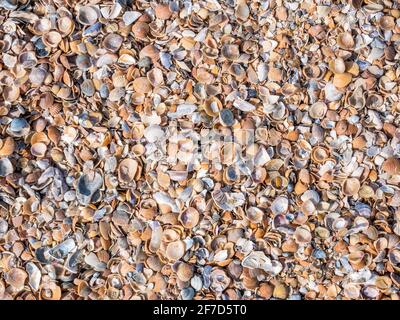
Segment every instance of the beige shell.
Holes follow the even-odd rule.
[[[170,242],[167,246],[166,251],[166,255],[167,259],[172,261],[176,261],[180,259],[184,256],[186,249],[185,243],[183,241],[179,240],[178,241]]]
[[[36,20],[33,24],[33,25],[31,29],[34,34],[38,35],[42,35],[50,31],[51,29],[51,22],[49,19],[45,18],[43,18]]]
[[[190,229],[194,228],[198,224],[200,219],[200,216],[199,211],[192,207],[190,207],[181,213],[180,213],[178,218],[180,222],[185,228]]]
[[[382,165],[382,170],[387,173],[391,175],[400,174],[400,159],[392,157],[385,160]]]
[[[45,33],[42,37],[43,43],[48,46],[54,48],[58,47],[58,46],[62,40],[62,38],[59,32],[55,31],[51,31],[47,33]]]
[[[213,117],[218,116],[220,112],[222,109],[222,103],[218,98],[214,97],[211,98],[206,100],[205,104],[204,105],[204,110],[208,115]]]
[[[103,46],[107,49],[113,52],[116,52],[121,46],[123,41],[123,37],[120,35],[113,33],[106,35],[105,38],[103,40]]]
[[[6,282],[15,289],[19,291],[23,289],[25,282],[28,277],[28,275],[23,269],[19,268],[12,268],[7,272],[6,277]]]
[[[352,80],[352,76],[351,74],[346,72],[347,73],[335,74],[333,80],[333,84],[338,88],[343,88],[350,84]]]
[[[132,84],[134,90],[138,93],[142,94],[146,94],[152,91],[152,86],[149,80],[145,77],[139,77],[134,80]]]
[[[264,215],[264,212],[260,209],[256,207],[251,207],[246,210],[246,217],[248,218],[250,222],[255,223],[261,223],[263,219]]]
[[[44,157],[46,153],[47,149],[47,147],[45,143],[39,142],[34,144],[31,147],[31,154],[36,157]]]
[[[346,66],[344,60],[341,58],[337,58],[335,59],[330,61],[329,64],[329,68],[333,73],[337,74],[341,74],[345,72],[346,70]]]
[[[128,158],[121,161],[118,166],[118,178],[121,182],[128,183],[129,183],[135,180],[135,177],[138,171],[139,166],[137,161],[133,159]]]
[[[327,105],[323,102],[317,102],[310,106],[309,113],[310,117],[314,119],[322,119],[325,115],[327,111]]]
[[[344,181],[342,189],[344,194],[350,196],[352,196],[357,195],[360,189],[360,181],[356,178],[349,178]]]
[[[396,25],[394,17],[386,15],[383,15],[379,20],[379,25],[382,29],[387,30],[392,30],[394,29]]]
[[[304,245],[310,243],[312,239],[312,237],[311,233],[307,227],[300,226],[298,227],[297,227],[294,233],[294,239],[298,245]]]
[[[75,25],[73,21],[70,17],[66,16],[62,16],[64,17],[60,17],[57,21],[57,28],[60,33],[64,36],[66,36],[70,34],[74,31],[75,27]]]
[[[77,18],[78,22],[79,22],[84,25],[92,25],[96,23],[99,17],[99,13],[97,9],[93,6],[88,5],[79,8]]]
[[[350,32],[345,32],[338,35],[337,42],[338,46],[342,48],[343,49],[348,50],[352,49],[355,45],[355,41],[354,41],[353,37]]]
[[[239,58],[240,54],[239,48],[238,45],[230,44],[226,44],[228,45],[224,45],[221,50],[222,56],[226,58],[227,60],[231,61],[235,61]]]
[[[185,282],[190,280],[193,276],[194,273],[193,266],[187,263],[181,262],[183,263],[179,263],[176,273],[178,277],[178,279]]]
[[[154,68],[147,73],[147,78],[153,87],[158,87],[164,84],[163,73],[160,68]]]

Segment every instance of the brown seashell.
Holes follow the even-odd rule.
[[[190,280],[193,276],[194,273],[193,266],[187,263],[181,262],[183,263],[179,263],[178,267],[176,272],[178,279],[184,282],[190,281]]]
[[[288,297],[289,293],[289,288],[284,284],[280,282],[278,282],[277,284],[276,282],[273,292],[273,297],[277,298],[278,299],[285,299]]]
[[[183,241],[179,240],[177,241],[175,241],[168,244],[166,250],[166,256],[169,260],[174,261],[176,261],[180,259],[184,256],[186,249],[185,243]]]
[[[344,60],[341,58],[337,58],[335,59],[330,61],[329,64],[329,69],[335,74],[341,74],[345,72],[346,70],[346,66]]]
[[[356,178],[349,178],[344,181],[342,189],[343,193],[348,196],[353,196],[357,195],[360,189],[360,181]]]
[[[383,162],[382,166],[382,170],[390,175],[395,175],[400,174],[400,159],[392,157],[390,157]]]
[[[206,100],[204,107],[204,111],[210,116],[214,117],[219,115],[219,114],[222,109],[222,103],[218,98],[214,97],[211,98]]]
[[[147,73],[147,78],[153,87],[158,87],[164,84],[163,74],[160,68],[154,68]]]
[[[353,37],[350,32],[345,32],[338,35],[337,42],[338,46],[342,48],[343,49],[348,50],[352,49],[355,45],[355,43]]]
[[[121,161],[118,167],[118,177],[119,181],[126,183],[129,183],[135,180],[135,177],[138,171],[139,166],[137,161],[133,159],[128,158]]]
[[[77,17],[77,21],[84,25],[92,25],[96,23],[99,17],[99,13],[94,6],[86,5],[88,6],[83,6],[79,8]]]
[[[46,144],[42,143],[43,142],[39,142],[32,145],[30,151],[31,149],[31,154],[36,157],[38,157],[40,158],[45,156],[47,149],[47,148]]]
[[[297,227],[294,233],[294,240],[295,240],[297,244],[302,245],[310,243],[312,239],[312,237],[311,233],[308,229],[308,228],[302,226],[298,226],[300,227]]]
[[[107,49],[113,52],[114,52],[118,51],[121,46],[123,41],[123,37],[118,34],[112,33],[105,36],[105,38],[103,40],[103,46]]]
[[[148,24],[144,22],[138,21],[132,26],[132,32],[136,38],[137,38],[140,40],[144,40],[147,36],[150,30],[150,28]]]
[[[367,142],[364,136],[359,136],[355,138],[352,143],[353,149],[358,150],[363,150],[365,147]]]
[[[339,74],[335,74],[333,80],[333,84],[338,88],[343,88],[350,84],[352,80],[352,75],[349,73],[343,73]]]
[[[6,282],[16,290],[19,291],[23,289],[25,282],[28,277],[28,275],[23,269],[17,268],[11,268],[7,273]]]
[[[309,113],[310,117],[314,119],[322,119],[325,115],[328,109],[326,104],[322,102],[317,102],[310,106]]]
[[[0,157],[6,157],[12,154],[14,154],[13,153],[15,149],[15,143],[12,137],[8,137],[3,140],[0,140]]]
[[[180,222],[185,228],[190,229],[194,228],[199,222],[200,216],[198,210],[192,207],[190,207],[186,209],[186,210],[179,214],[178,220],[180,221]]]
[[[396,25],[394,17],[386,15],[383,15],[379,20],[379,25],[382,29],[387,30],[392,30],[394,29]]]
[[[54,48],[57,48],[60,43],[62,40],[61,34],[56,31],[50,31],[42,36],[43,43],[47,46]]]
[[[172,16],[172,12],[168,4],[157,4],[155,8],[155,14],[157,18],[163,20],[167,20]]]
[[[42,132],[36,132],[36,133],[32,135],[30,142],[32,145],[36,143],[43,143],[47,145],[51,142],[50,141],[45,132],[41,131]]]
[[[319,146],[317,146],[313,148],[311,155],[312,160],[317,163],[322,163],[326,161],[329,157],[329,151],[327,148]]]
[[[42,286],[39,293],[40,297],[40,299],[45,300],[60,300],[62,295],[61,288],[58,286],[53,282],[52,283],[48,283],[43,285]]]
[[[144,94],[148,93],[152,91],[152,86],[149,80],[145,77],[141,77],[137,78],[133,81],[132,86],[133,88],[137,93]]]

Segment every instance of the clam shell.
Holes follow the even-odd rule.
[[[179,260],[180,259],[184,256],[186,249],[185,242],[178,240],[179,241],[175,241],[168,244],[166,249],[166,253],[165,253],[168,260],[175,261]]]
[[[37,142],[32,145],[30,151],[31,149],[31,154],[36,157],[44,157],[46,153],[47,149],[47,145],[41,142]]]
[[[42,37],[43,43],[47,46],[54,48],[57,48],[60,43],[62,40],[61,34],[56,31],[51,31],[47,33],[45,33]]]
[[[13,154],[14,151],[16,146],[14,141],[12,137],[8,137],[3,140],[0,140],[0,157],[6,157],[12,154]]]
[[[360,181],[356,178],[349,178],[345,180],[342,189],[344,194],[348,196],[353,196],[357,195],[360,189]]]
[[[14,172],[14,168],[11,162],[8,158],[4,158],[0,159],[0,177],[5,177]]]
[[[139,166],[137,161],[133,159],[123,159],[118,166],[118,177],[119,181],[126,183],[129,183],[136,179],[135,178],[135,177],[138,170],[138,166]]]
[[[188,229],[191,229],[198,225],[200,218],[199,211],[192,207],[190,207],[186,209],[186,210],[179,214],[179,215],[178,219],[183,226]]]
[[[253,223],[261,223],[263,219],[264,215],[264,212],[260,209],[256,207],[251,207],[246,210],[246,217]]]
[[[338,46],[342,48],[342,49],[349,50],[354,48],[355,44],[353,37],[350,32],[344,32],[340,34],[339,34],[337,38],[337,42]]]
[[[134,80],[132,84],[133,89],[138,93],[142,94],[146,94],[152,91],[152,86],[150,81],[145,77],[139,77]]]
[[[280,196],[276,198],[275,199],[271,204],[271,210],[275,215],[282,214],[286,214],[286,211],[287,213],[289,207],[289,203],[288,198],[283,196]]]
[[[114,52],[118,51],[121,46],[123,41],[123,37],[117,34],[113,33],[106,35],[105,38],[103,40],[103,46],[107,49],[113,52]]]
[[[387,173],[391,175],[395,175],[400,174],[400,159],[393,157],[391,157],[387,159],[382,163],[382,170]]]
[[[333,80],[333,84],[338,88],[343,88],[350,84],[352,80],[352,76],[351,74],[346,72],[347,73],[335,74]]]
[[[23,289],[25,282],[28,277],[28,275],[23,269],[19,268],[12,268],[7,272],[6,277],[6,282],[16,290],[19,291]]]
[[[85,25],[94,25],[97,21],[99,17],[99,12],[94,6],[86,5],[88,6],[83,6],[79,8],[77,17],[77,21],[82,24]]]
[[[309,113],[310,117],[314,119],[322,119],[325,115],[328,109],[326,104],[322,102],[317,102],[310,106]]]

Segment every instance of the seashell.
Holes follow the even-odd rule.
[[[328,109],[326,104],[322,102],[317,102],[310,106],[309,113],[310,117],[314,119],[322,119],[325,115]]]
[[[0,157],[6,157],[12,155],[14,151],[16,146],[14,141],[13,138],[9,137],[7,137],[3,140],[0,139]]]
[[[152,86],[149,80],[145,77],[138,77],[140,78],[136,78],[132,83],[132,86],[135,91],[142,94],[146,94],[152,91]]]
[[[105,263],[100,261],[96,254],[92,252],[89,253],[89,254],[85,256],[84,261],[87,264],[95,270],[100,272],[105,270],[106,269],[106,265]]]
[[[356,178],[349,178],[345,180],[343,185],[342,188],[343,193],[348,196],[353,196],[357,195],[360,189],[360,181]]]
[[[33,25],[31,29],[34,34],[39,35],[43,35],[51,30],[51,22],[49,19],[45,18],[43,18],[36,20],[33,24]]]
[[[382,106],[384,102],[383,97],[377,94],[369,94],[367,98],[365,104],[367,108],[372,109],[377,109]]]
[[[341,93],[343,92],[338,91],[334,84],[330,82],[328,82],[325,87],[324,89],[325,93],[325,96],[326,100],[331,101],[336,101],[340,100],[343,94]]]
[[[235,123],[235,119],[233,114],[231,110],[229,109],[222,109],[219,114],[219,119],[222,125],[226,127],[231,127]]]
[[[210,116],[214,117],[217,116],[222,108],[222,104],[220,100],[218,98],[214,97],[211,98],[206,100],[204,107],[204,111]]]
[[[392,157],[391,157],[387,159],[382,163],[382,170],[390,175],[395,175],[400,174],[400,159]]]
[[[222,269],[215,268],[210,274],[210,282],[211,280],[210,289],[213,291],[219,293],[223,292],[229,285],[231,281],[231,280],[227,275]]]
[[[247,220],[248,218],[250,222],[255,223],[257,224],[262,222],[264,215],[263,211],[260,209],[256,207],[251,207],[246,210],[246,214]]]
[[[238,45],[230,44],[226,44],[221,48],[221,52],[223,57],[230,61],[237,61],[240,55],[239,47]]]
[[[79,8],[77,17],[77,21],[82,24],[85,25],[94,25],[97,21],[99,17],[99,13],[94,6],[87,5]]]
[[[250,15],[250,10],[246,3],[247,2],[239,2],[235,10],[235,15],[237,19],[243,21],[247,21]]]
[[[198,225],[200,217],[199,213],[195,208],[191,207],[190,207],[186,209],[186,210],[179,214],[179,215],[178,219],[183,226],[188,229],[191,229]]]
[[[172,16],[172,12],[168,4],[157,4],[155,8],[155,14],[158,19],[164,20],[168,20]]]
[[[30,150],[32,155],[40,158],[45,156],[47,149],[47,145],[41,142],[37,142],[32,145]]]
[[[3,97],[5,101],[10,102],[14,102],[18,100],[20,96],[20,91],[19,87],[15,86],[11,86],[13,87],[5,87],[3,90]]]
[[[93,81],[90,79],[85,79],[80,86],[81,92],[85,95],[90,97],[94,95],[96,91],[94,85]]]
[[[133,23],[142,16],[142,13],[141,13],[137,11],[127,11],[123,14],[122,19],[125,24],[126,25],[130,25]]]
[[[177,270],[176,272],[178,279],[184,282],[190,281],[193,276],[194,273],[193,266],[187,263],[186,263],[183,262],[178,264]]]
[[[240,110],[244,112],[250,112],[255,110],[256,109],[255,106],[248,102],[240,98],[236,98],[234,102],[233,101],[233,106]]]
[[[53,48],[57,48],[60,43],[62,40],[61,34],[56,31],[51,31],[47,33],[46,33],[42,36],[42,40],[45,45],[50,47]]]
[[[132,32],[136,38],[137,38],[140,40],[144,40],[147,36],[150,30],[150,28],[148,24],[144,22],[138,21],[132,26]]]
[[[77,182],[77,198],[79,202],[83,205],[87,205],[94,200],[98,197],[96,195],[103,183],[103,178],[99,173],[95,172],[89,172],[91,173],[82,174]]]
[[[350,84],[352,80],[352,76],[351,74],[346,72],[347,73],[335,74],[333,80],[333,85],[337,87],[338,88],[343,88]]]
[[[180,259],[184,256],[186,250],[186,246],[184,241],[179,240],[177,241],[171,242],[167,245],[166,252],[167,253],[165,253],[168,260],[172,261],[176,261]]]
[[[43,68],[39,67],[37,68],[32,68],[32,69],[29,75],[29,79],[33,85],[37,85],[38,86],[42,84],[45,80],[48,74],[47,73]]]
[[[129,159],[126,159],[122,160],[118,166],[118,178],[120,182],[126,183],[130,183],[135,180],[136,175],[138,171],[138,163],[136,160],[127,158]]]
[[[37,59],[34,51],[25,51],[18,56],[18,62],[25,68],[30,68],[36,65],[37,63]]]
[[[16,290],[21,291],[24,287],[25,282],[28,277],[28,275],[23,269],[17,268],[11,268],[6,274],[6,282]]]
[[[357,87],[350,96],[348,100],[348,103],[352,106],[353,106],[358,110],[363,108],[366,104],[366,100],[363,93],[362,87]]]
[[[328,159],[330,154],[328,149],[320,146],[315,146],[317,147],[314,147],[311,153],[311,158],[314,162],[319,163],[323,163]]]
[[[147,78],[153,87],[158,87],[164,84],[163,74],[160,68],[154,68],[147,73]]]
[[[329,64],[329,69],[335,74],[341,74],[345,72],[346,70],[346,66],[344,60],[341,58],[337,58],[335,59],[330,61]]]
[[[28,262],[26,265],[26,271],[29,277],[29,281],[28,283],[32,289],[34,291],[38,291],[40,286],[41,277],[41,273],[39,268],[32,262]]]
[[[306,78],[311,79],[315,79],[320,77],[322,73],[322,72],[319,66],[313,65],[308,65],[303,68],[303,74],[304,74]]]
[[[273,297],[279,299],[287,299],[287,298],[289,294],[289,289],[287,286],[280,282],[279,282],[275,284],[273,291]]]
[[[75,25],[73,21],[70,17],[66,16],[62,16],[64,17],[60,17],[57,21],[57,28],[61,35],[66,36],[70,35],[74,30],[75,26]]]
[[[350,50],[354,48],[355,44],[353,37],[350,32],[344,32],[340,34],[339,34],[337,39],[337,43],[339,47],[346,50]]]
[[[309,228],[302,226],[300,226],[296,228],[296,229],[293,236],[296,243],[300,245],[304,245],[310,243],[312,239],[312,237],[311,232],[307,229]]]
[[[386,15],[383,15],[379,20],[379,26],[384,30],[392,30],[394,29],[396,25],[394,17]]]
[[[122,44],[123,40],[122,36],[119,35],[114,33],[109,33],[103,40],[103,44],[104,48],[105,48],[113,52],[114,52],[118,51]]]
[[[3,158],[1,159],[0,160],[0,177],[5,177],[14,172],[14,170],[13,166],[11,162],[8,158]]]
[[[281,214],[286,214],[286,211],[287,213],[289,207],[289,203],[288,198],[283,196],[279,196],[272,202],[270,207],[272,212],[276,215]]]

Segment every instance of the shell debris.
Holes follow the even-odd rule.
[[[400,7],[398,1],[237,0],[63,1],[0,0],[0,299],[86,300],[135,299],[229,300],[244,299],[325,299],[329,300],[370,299],[375,300],[400,299],[400,66]]]

